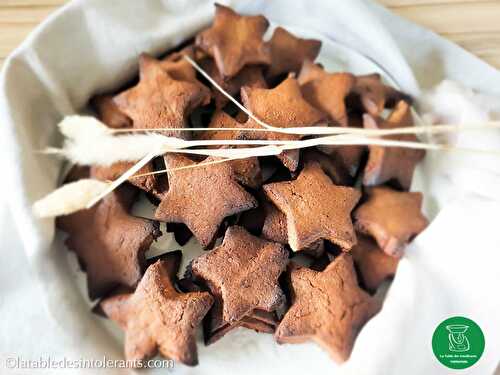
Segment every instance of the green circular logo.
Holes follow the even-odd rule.
[[[485,345],[485,341],[483,333],[480,327],[473,321],[464,317],[457,316],[449,318],[440,323],[435,330],[432,339],[432,349],[437,359],[445,366],[452,369],[463,369],[471,367],[479,360],[483,353]]]

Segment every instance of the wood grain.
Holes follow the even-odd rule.
[[[380,0],[378,1],[399,15],[436,32],[456,43],[496,67],[500,69],[500,0]],[[54,9],[67,2],[62,0],[0,0],[0,66],[8,54],[28,35],[31,30],[51,13]]]
[[[475,0],[383,0],[379,2],[390,8],[393,8],[409,6],[432,5],[453,5],[467,3],[477,3],[481,2],[484,3],[488,2],[492,3],[499,2],[496,0],[485,0],[481,1]]]

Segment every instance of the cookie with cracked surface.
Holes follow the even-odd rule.
[[[114,102],[120,110],[133,120],[133,127],[139,129],[147,129],[170,128],[176,129],[186,127],[187,117],[197,106],[209,104],[210,98],[210,92],[206,87],[198,83],[175,79],[161,67],[163,63],[144,53],[139,59],[140,81],[136,86],[114,97]],[[186,132],[172,131],[163,131],[161,134],[183,138],[187,137]]]
[[[292,250],[297,251],[304,249],[320,239],[325,239],[339,246],[345,250],[349,250],[356,242],[356,238],[351,218],[351,213],[361,196],[360,192],[352,188],[335,185],[316,162],[308,162],[296,180],[269,184],[262,186],[266,195],[286,216],[287,222],[288,241]]]
[[[341,254],[321,272],[297,266],[291,266],[289,280],[292,297],[292,305],[283,318],[276,331],[275,336],[278,343],[300,343],[312,340],[321,346],[338,362],[344,362],[349,358],[358,332],[369,319],[378,312],[380,306],[373,298],[359,288],[351,257],[346,254]]]
[[[117,323],[125,332],[125,355],[127,360],[133,360],[142,361],[154,357],[158,352],[165,357],[178,361],[190,366],[198,365],[195,330],[209,310],[213,302],[212,296],[206,292],[179,293],[175,288],[172,281],[172,271],[169,266],[168,262],[160,260],[149,266],[134,293],[117,295],[100,301],[100,308],[104,314]]]
[[[289,255],[282,245],[270,242],[254,236],[241,227],[233,226],[227,229],[222,245],[207,253],[193,260],[191,264],[191,273],[195,280],[204,283],[210,290],[217,303],[222,306],[222,317],[223,321],[231,324],[242,319],[256,309],[272,312],[281,307],[286,300],[277,280],[285,269]]]
[[[198,163],[184,156],[175,154],[168,154],[165,158],[166,167],[170,169],[168,172],[169,190],[163,197],[155,213],[155,218],[160,221],[186,224],[202,246],[206,248],[211,244],[223,219],[229,216],[254,208],[257,204],[256,199],[242,188],[238,183],[231,165],[226,162],[204,166],[203,164],[218,160],[210,157]],[[188,169],[175,169],[187,167],[193,167]]]

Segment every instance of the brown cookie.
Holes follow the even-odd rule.
[[[140,58],[140,81],[138,85],[116,96],[113,100],[119,109],[133,120],[134,128],[143,129],[174,128],[173,129],[185,127],[188,115],[198,106],[208,104],[210,100],[210,92],[206,87],[198,83],[173,79],[162,67],[162,63],[144,53]],[[187,138],[186,132],[170,131],[164,131],[164,135]]]
[[[266,200],[263,204],[266,215],[262,229],[262,237],[270,241],[288,245],[288,240],[287,219],[285,214],[283,213],[273,204],[267,201]],[[318,240],[307,247],[301,250],[301,252],[316,257],[320,256],[324,251],[323,240]]]
[[[228,130],[206,131],[200,131],[197,135],[197,139],[202,140],[241,140],[245,138],[243,131],[246,127],[246,125],[238,121],[232,117],[222,110],[216,110],[213,115],[209,124],[207,128],[238,129],[236,130]],[[207,148],[216,148],[221,147],[217,145],[215,146],[207,146]]]
[[[286,215],[279,210],[273,203],[266,201],[263,203],[263,207],[266,214],[264,222],[262,229],[262,237],[267,240],[283,244],[288,244],[288,236]]]
[[[112,96],[108,95],[98,95],[93,98],[90,103],[92,108],[96,111],[98,119],[102,122],[109,127],[114,128],[129,128],[133,126],[132,120],[126,115],[121,111],[115,103]]]
[[[325,73],[324,69],[322,64],[318,63],[314,63],[311,59],[305,59],[302,64],[300,71],[297,78],[299,85],[303,86],[304,85],[317,79],[323,78]]]
[[[175,80],[181,81],[185,81],[197,84],[202,84],[197,80],[196,71],[194,68],[183,56],[188,56],[195,60],[195,55],[194,46],[188,46],[180,51],[171,53],[161,60],[159,64],[169,75],[169,76]]]
[[[350,215],[361,195],[357,190],[347,187],[336,186],[323,171],[318,163],[307,163],[296,180],[264,185],[263,189],[269,199],[286,215],[287,221],[288,240],[292,250],[297,251],[306,248],[320,239],[326,239],[346,250],[350,249],[356,242],[356,238]]]
[[[76,253],[82,264],[87,274],[88,292],[90,298],[95,299],[104,295],[120,284],[132,288],[136,286],[140,279],[145,265],[145,253],[149,248],[152,242],[161,235],[158,223],[129,215],[129,211],[134,201],[136,189],[128,185],[122,185],[91,209],[83,210],[67,216],[62,216],[57,219],[57,226],[69,235],[66,241],[67,247]]]
[[[401,100],[404,100],[411,104],[411,98],[390,86],[383,84],[380,74],[376,73],[372,74],[357,76],[351,92],[359,99],[362,109],[371,115],[375,116],[379,116],[386,107],[391,107]]]
[[[65,184],[77,181],[81,179],[85,179],[90,178],[90,167],[86,166],[77,165],[73,165],[69,170],[64,177],[63,181],[64,183]]]
[[[244,228],[250,233],[257,236],[260,236],[264,222],[265,218],[265,212],[259,199],[259,203],[256,208],[246,211],[240,215],[238,215],[238,218],[235,224]]]
[[[336,185],[349,186],[353,185],[354,181],[350,173],[350,170],[346,168],[344,161],[338,156],[334,154],[333,156],[327,155],[321,152],[314,148],[308,148],[303,151],[302,159],[304,163],[313,162],[318,162],[323,170],[332,180]]]
[[[217,84],[221,86],[228,94],[234,97],[239,95],[241,88],[245,86],[256,88],[268,88],[262,72],[262,67],[254,65],[246,66],[232,78],[224,78],[220,72],[212,59],[204,59],[200,64],[203,68]],[[216,108],[222,108],[230,101],[218,88],[212,87],[212,95],[215,100]]]
[[[262,184],[262,175],[258,157],[248,157],[250,158],[240,159],[229,161],[232,167],[235,174],[235,178],[243,185],[247,186],[254,189],[258,189]]]
[[[230,161],[237,180],[244,185],[256,189],[262,184],[262,176],[259,161],[257,157],[250,157],[243,159]],[[231,128],[244,129],[245,125],[239,122],[221,110],[217,110],[214,114],[208,127],[209,128]],[[201,140],[237,140],[243,138],[243,134],[238,131],[226,131],[201,131],[198,137]],[[219,147],[217,146],[207,146],[210,147]]]
[[[307,103],[302,96],[301,91],[296,79],[289,77],[275,88],[271,89],[264,89],[244,87],[241,92],[243,104],[259,119],[270,125],[281,128],[300,127],[305,127],[318,125],[325,117],[325,115]],[[298,135],[278,133],[270,131],[268,132],[248,132],[247,137],[257,139],[280,140],[298,140],[302,137]],[[297,169],[299,160],[299,150],[291,150],[281,154],[279,158],[290,171],[294,171]],[[263,128],[259,124],[250,118],[245,125],[249,128]]]
[[[355,79],[353,75],[349,73],[328,73],[325,71],[320,71],[318,66],[312,67],[306,66],[311,62],[305,62],[304,65],[306,72],[302,72],[299,76],[299,82],[306,82],[301,84],[301,88],[304,98],[312,105],[324,113],[328,114],[334,125],[348,127],[348,120],[345,100],[354,85]],[[312,79],[307,75],[317,77]]]
[[[190,366],[198,365],[195,330],[212,305],[213,299],[208,292],[195,292],[183,294],[176,291],[171,279],[171,275],[168,269],[168,264],[164,261],[158,261],[148,268],[144,276],[133,294],[124,294],[108,298],[100,302],[100,309],[111,319],[118,323],[125,332],[125,355],[127,360],[135,360],[142,361],[154,357],[158,352],[165,357],[178,361]]]
[[[317,272],[307,268],[292,267],[290,274],[290,285],[292,296],[292,305],[276,330],[275,337],[278,343],[300,343],[312,340],[321,345],[338,362],[343,362],[348,359],[352,350],[356,336],[362,327],[379,309],[379,304],[365,292],[360,289],[358,285],[351,257],[346,254],[342,254],[326,267],[325,271]]]
[[[168,171],[169,187],[154,215],[159,221],[182,223],[186,224],[203,247],[209,246],[217,232],[218,228],[224,218],[252,208],[257,205],[257,201],[238,184],[233,170],[230,164],[226,162],[187,169],[173,170]],[[169,154],[165,157],[165,163],[168,169],[188,167],[217,160],[210,157],[199,163],[193,161],[181,155]]]
[[[165,270],[169,276],[172,281],[175,282],[178,280],[178,273],[180,266],[182,262],[182,250],[175,250],[173,251],[169,251],[165,253],[149,258],[147,260],[148,267],[152,265],[158,261],[162,261]]]
[[[371,145],[369,147],[369,158],[364,170],[363,184],[367,186],[379,185],[387,182],[394,181],[404,190],[408,190],[411,186],[414,171],[418,163],[424,158],[425,154],[424,150],[397,147],[386,147]],[[409,105],[404,101],[400,101],[387,120],[379,118],[375,118],[369,115],[364,115],[364,127],[368,129],[389,129],[413,126],[413,120]],[[384,139],[417,142],[418,142],[417,136],[411,134],[387,136]]]
[[[311,61],[315,60],[321,48],[321,41],[312,39],[302,39],[295,36],[283,28],[277,26],[270,41],[272,61],[267,73],[268,77],[274,77],[284,73],[295,72],[293,73],[298,73],[301,68],[303,61],[307,59]]]
[[[146,192],[150,193],[159,198],[164,192],[168,188],[168,184],[163,175],[149,175],[147,176],[133,176],[128,179],[130,183]],[[90,173],[91,177],[103,181],[113,181],[117,179],[136,164],[133,162],[117,162],[108,167],[100,166],[91,166]],[[154,172],[155,170],[152,161],[140,169],[135,175],[139,175]]]
[[[428,223],[427,219],[421,214],[422,201],[423,197],[421,193],[416,193],[400,192],[384,187],[377,187],[368,190],[368,200],[359,207],[354,213],[355,223],[357,230],[373,237],[383,251],[389,255],[396,257],[402,256],[405,247],[415,236],[425,229]]]
[[[241,227],[233,226],[227,229],[222,245],[211,251],[193,260],[191,267],[193,277],[206,284],[218,303],[222,304],[222,315],[223,321],[231,324],[240,320],[256,309],[271,312],[282,306],[285,301],[285,297],[278,283],[278,278],[285,269],[288,258],[288,254],[281,244],[272,243],[251,235]]]
[[[198,47],[214,58],[219,71],[225,79],[233,77],[246,65],[255,65],[262,64],[269,65],[271,62],[271,55],[269,46],[263,40],[263,36],[269,25],[267,19],[261,15],[257,16],[241,16],[229,8],[219,4],[215,4],[216,9],[214,22],[211,27],[198,34],[196,38],[196,46]]]
[[[350,250],[355,264],[359,272],[362,281],[367,290],[374,292],[376,291],[382,282],[394,276],[399,262],[399,259],[390,256],[383,252],[374,240],[369,237],[359,234],[357,234],[358,243]]]
[[[270,325],[260,320],[256,319],[252,317],[246,317],[240,321],[235,323],[231,325],[227,324],[220,328],[219,330],[212,332],[206,341],[206,345],[212,344],[216,342],[228,333],[237,328],[241,327],[253,330],[259,333],[266,333],[273,334],[275,331],[275,326]]]
[[[223,318],[223,309],[221,301],[215,301],[208,318],[205,325],[205,342],[207,346],[214,343],[230,332],[237,328],[241,327],[253,330],[260,333],[274,333],[275,329],[278,324],[276,314],[261,310],[254,310],[240,320],[230,323],[226,322]]]
[[[354,177],[356,176],[367,151],[367,146],[347,145],[335,146],[325,145],[317,147],[323,152],[330,156],[335,162],[335,164],[349,176]],[[349,115],[348,120],[348,127],[363,128],[363,118],[359,115],[354,113]]]

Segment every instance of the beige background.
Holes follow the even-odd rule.
[[[457,43],[494,66],[500,69],[500,0],[483,1],[479,0],[378,0],[396,13],[415,22],[431,29]],[[0,0],[0,66],[8,54],[19,44],[34,27],[56,8],[66,2],[65,0]]]

